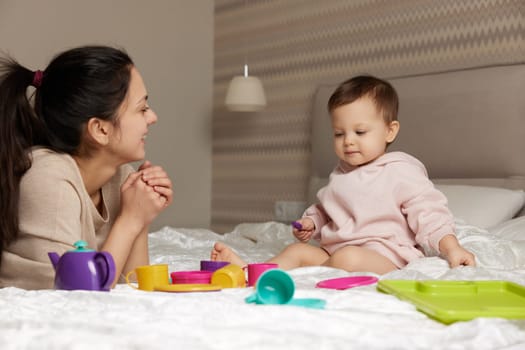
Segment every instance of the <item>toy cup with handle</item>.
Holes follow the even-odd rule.
[[[261,273],[255,286],[255,293],[249,296],[244,300],[248,303],[265,304],[286,304],[292,300],[295,290],[295,285],[293,280],[290,275],[281,269],[271,269]]]
[[[278,264],[274,263],[251,263],[246,266],[246,267],[248,274],[248,286],[255,286],[256,283],[261,274],[270,269],[275,269],[279,267]]]
[[[255,286],[255,293],[245,298],[246,303],[264,304],[269,305],[274,304],[281,304],[305,307],[309,308],[322,309],[325,307],[326,301],[321,299],[311,298],[293,298],[295,290],[295,285],[293,280],[289,274],[283,270],[278,268],[276,269],[270,269],[261,274]]]
[[[242,288],[246,287],[245,273],[243,269],[239,266],[234,264],[229,264],[225,266],[214,271],[211,278],[211,284],[219,286],[223,288]]]
[[[153,265],[146,265],[137,267],[133,270],[129,271],[126,275],[126,280],[127,284],[136,289],[147,291],[154,291],[156,287],[161,287],[169,284],[168,264],[155,264]],[[138,286],[135,286],[130,279],[133,274],[137,275],[136,276]]]

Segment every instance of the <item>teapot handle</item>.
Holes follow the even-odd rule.
[[[95,255],[94,259],[97,265],[101,267],[101,272],[100,289],[108,291],[110,290],[115,278],[116,270],[115,264],[113,259],[110,253],[106,252],[99,252]]]

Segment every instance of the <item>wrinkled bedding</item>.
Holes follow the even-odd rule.
[[[317,282],[323,279],[353,275],[341,270],[324,267],[305,267],[289,271],[296,284],[295,297],[322,298],[328,302],[324,310],[309,309],[295,306],[246,304],[243,299],[254,291],[250,288],[224,289],[218,292],[189,293],[147,292],[136,290],[127,285],[119,285],[111,292],[63,291],[46,290],[30,291],[14,288],[0,289],[0,349],[167,349],[393,349],[525,349],[525,320],[510,320],[495,318],[478,318],[468,322],[457,322],[447,326],[429,318],[409,303],[376,291],[375,284],[341,291],[315,288]],[[203,229],[164,228],[149,235],[151,263],[168,263],[171,271],[198,269],[200,260],[208,259],[214,241],[224,240],[248,262],[262,262],[278,252],[293,239],[289,226],[274,222],[253,224],[242,224],[223,236]],[[378,277],[387,279],[508,280],[525,286],[525,233],[508,238],[471,226],[458,223],[458,237],[464,246],[476,254],[479,266],[450,269],[445,261],[436,256],[421,259],[400,270]]]

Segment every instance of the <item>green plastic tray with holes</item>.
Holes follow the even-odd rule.
[[[432,318],[443,323],[448,324],[458,321],[467,321],[479,317],[495,317],[511,319],[525,319],[525,287],[515,283],[506,281],[459,281],[437,280],[380,280],[376,288],[381,292],[394,295],[400,299],[407,301],[415,305],[417,309]]]

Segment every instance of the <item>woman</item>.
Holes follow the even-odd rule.
[[[43,71],[31,71],[10,58],[0,58],[0,233],[0,287],[13,286],[29,289],[53,288],[54,271],[47,254],[50,250],[61,254],[74,248],[74,243],[79,240],[86,240],[89,248],[106,251],[113,256],[116,267],[116,275],[120,277],[137,266],[149,263],[147,238],[148,226],[157,215],[171,203],[173,194],[171,181],[163,169],[146,161],[135,171],[128,163],[145,159],[145,140],[149,126],[157,121],[157,115],[149,108],[146,89],[141,76],[128,55],[122,50],[104,46],[86,46],[68,50],[56,56]],[[29,85],[35,88],[34,101],[27,97]]]

